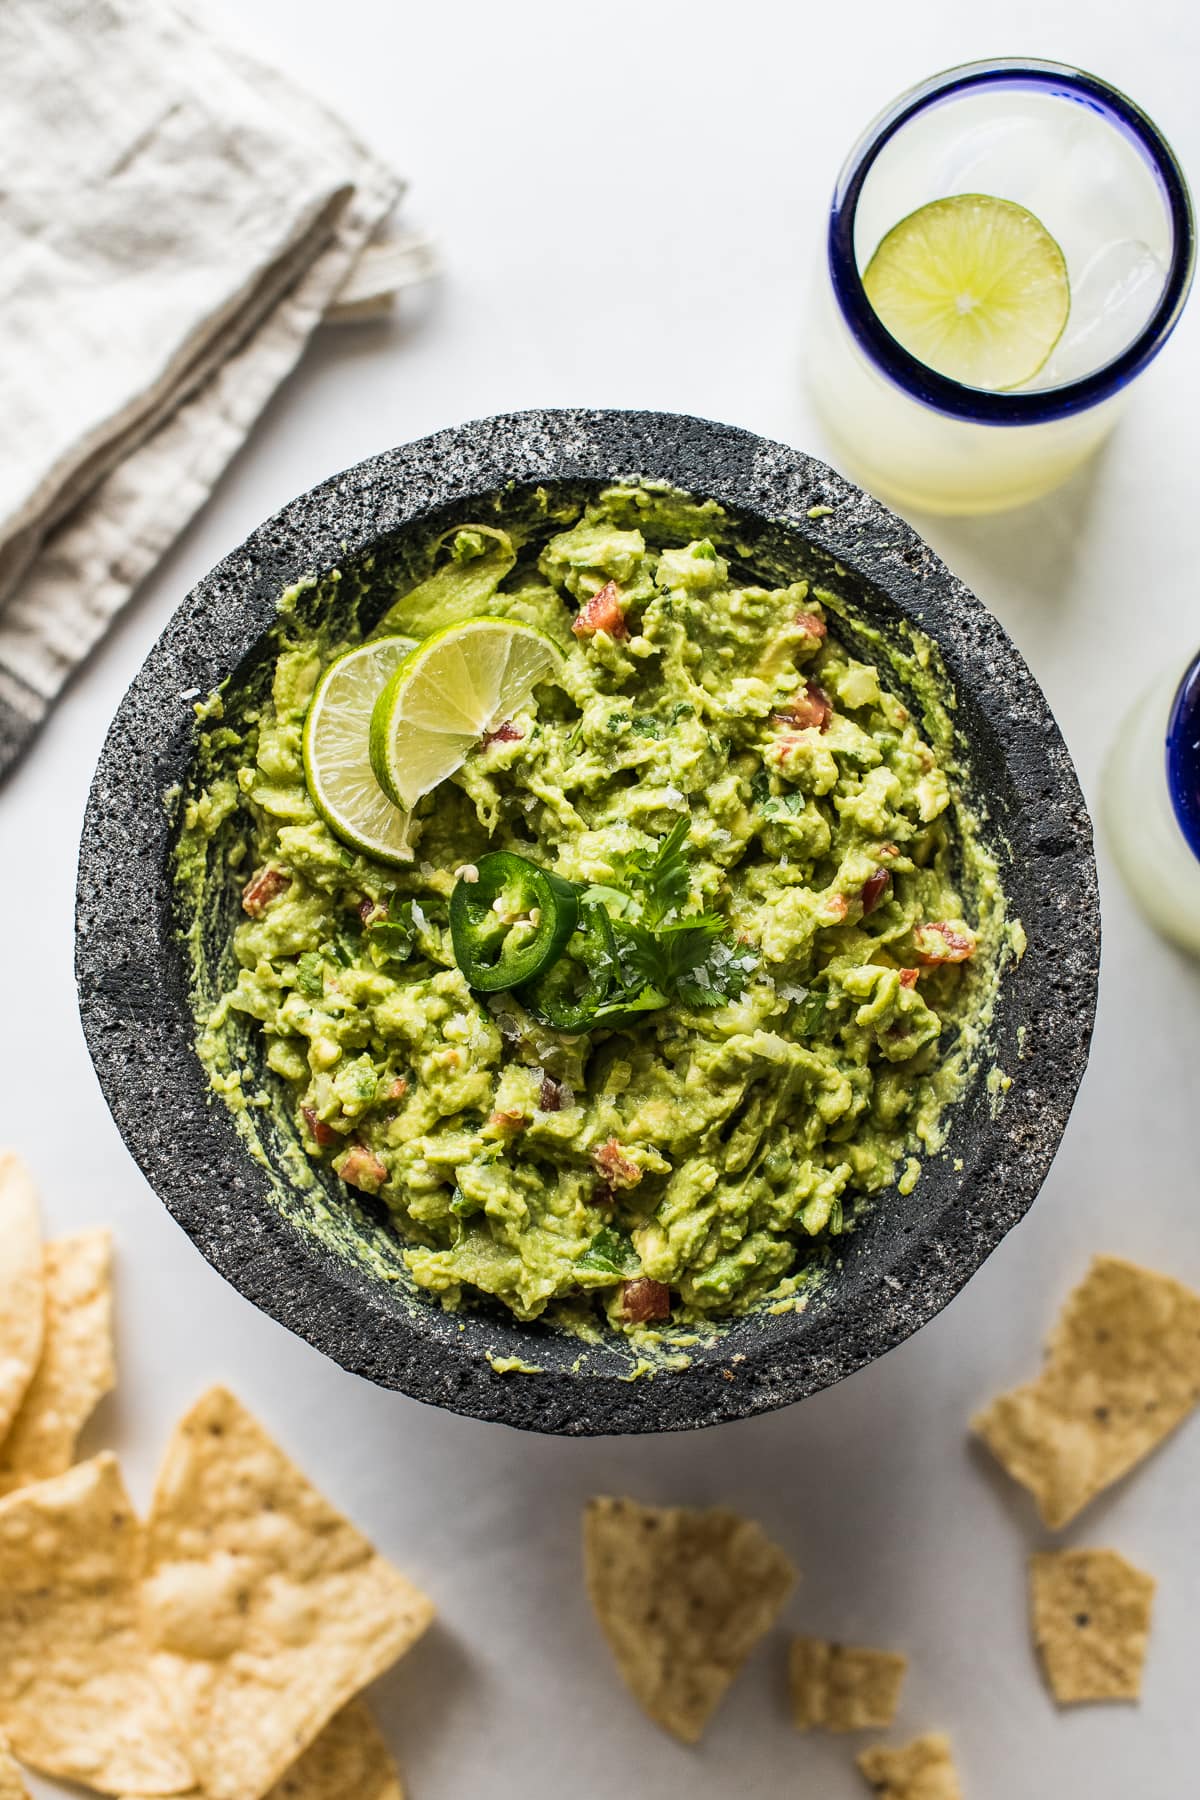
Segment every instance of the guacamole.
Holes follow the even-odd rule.
[[[783,580],[746,565],[738,527],[718,506],[643,485],[508,496],[425,545],[306,581],[285,597],[266,657],[202,706],[195,784],[182,800],[175,880],[191,970],[199,1052],[216,1090],[254,1138],[254,1108],[269,1109],[343,1197],[392,1222],[406,1283],[449,1308],[488,1299],[526,1320],[668,1330],[794,1299],[878,1196],[901,1208],[981,1053],[999,975],[1020,934],[1007,920],[997,868],[959,789],[948,699],[927,640],[888,643],[849,617],[831,577]],[[453,618],[503,614],[549,634],[565,654],[562,675],[488,732],[458,772],[414,808],[411,864],[389,867],[354,852],[324,825],[306,789],[300,741],[309,696],[329,661],[378,627],[419,637]],[[606,958],[582,934],[585,916],[619,965],[620,1005],[578,999],[557,1013],[525,988],[482,991],[451,930],[451,900],[497,852],[544,873],[580,903],[560,932],[584,980]]]

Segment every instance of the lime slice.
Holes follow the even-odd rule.
[[[396,863],[412,860],[408,839],[409,815],[398,808],[381,788],[373,772],[370,756],[371,713],[377,698],[404,659],[415,647],[412,638],[394,636],[366,643],[336,659],[323,674],[313,694],[303,729],[303,756],[306,781],[315,806],[331,831],[356,849],[385,862]]]
[[[963,384],[986,390],[1006,390],[1031,379],[1045,363],[1065,326],[1070,307],[1069,277],[1061,249],[1034,214],[1014,202],[979,194],[963,194],[931,202],[904,218],[885,235],[865,271],[863,282],[868,299],[887,330],[928,367]]]
[[[425,639],[400,665],[375,704],[370,731],[370,757],[378,781],[399,806],[409,807],[456,771],[483,735],[525,704],[539,682],[559,679],[564,659],[554,643],[534,628],[498,617],[480,617],[449,626]]]

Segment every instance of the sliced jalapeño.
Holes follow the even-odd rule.
[[[501,991],[534,981],[558,961],[575,928],[579,912],[575,886],[514,853],[501,851],[483,855],[475,869],[460,877],[449,900],[449,924],[456,962],[471,988],[481,992]]]

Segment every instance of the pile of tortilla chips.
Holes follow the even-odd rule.
[[[34,1187],[18,1159],[0,1152],[0,1800],[28,1800],[19,1763],[125,1800],[404,1800],[399,1775],[360,1692],[410,1648],[432,1620],[432,1605],[325,1500],[227,1389],[211,1388],[172,1434],[145,1523],[136,1516],[111,1453],[74,1463],[78,1435],[114,1378],[109,1234],[90,1231],[42,1245]],[[1200,1296],[1168,1277],[1102,1256],[1067,1301],[1038,1379],[994,1401],[973,1426],[1009,1473],[1033,1492],[1046,1525],[1060,1527],[1152,1450],[1200,1402]],[[797,1577],[790,1559],[756,1524],[722,1508],[703,1511],[600,1497],[583,1515],[587,1590],[622,1677],[649,1717],[686,1743],[696,1743],[751,1652],[774,1624]],[[1068,1549],[1030,1557],[1030,1610],[1039,1664],[1059,1704],[1138,1698],[1156,1583],[1113,1550]],[[789,1675],[794,1725],[837,1732],[885,1729],[894,1722],[907,1663],[901,1655],[798,1636],[790,1644]],[[948,1739],[932,1732],[898,1748],[875,1746],[856,1757],[865,1780],[882,1800],[962,1800]]]
[[[0,1155],[0,1570],[0,1800],[20,1800],[25,1791],[16,1762],[126,1800],[264,1800],[403,1800],[400,1779],[371,1715],[356,1696],[409,1649],[433,1619],[430,1602],[313,1488],[233,1395],[215,1387],[179,1423],[169,1445],[144,1525],[130,1504],[115,1457],[108,1453],[71,1465],[79,1430],[113,1379],[109,1240],[106,1233],[89,1233],[41,1246],[33,1186],[15,1157]]]
[[[774,1623],[796,1579],[793,1564],[756,1524],[724,1509],[699,1510],[644,1505],[625,1499],[597,1498],[584,1509],[583,1533],[586,1582],[596,1615],[627,1686],[651,1719],[688,1744],[698,1742],[714,1711],[753,1648]],[[904,1657],[887,1651],[843,1647],[810,1637],[792,1641],[789,1666],[794,1721],[801,1731],[816,1726],[836,1733],[884,1728],[893,1722],[907,1665]],[[867,1781],[886,1800],[962,1800],[947,1739],[932,1733],[903,1748],[866,1750],[856,1760]]]
[[[1099,1257],[1069,1300],[1051,1339],[1045,1369],[1036,1381],[996,1400],[973,1425],[1011,1475],[1033,1491],[1047,1525],[1061,1526],[1153,1449],[1200,1401],[1200,1296],[1173,1279],[1116,1258]],[[696,1743],[752,1648],[774,1623],[796,1575],[791,1563],[758,1527],[728,1511],[657,1507],[608,1498],[592,1500],[584,1515],[585,1568],[588,1592],[623,1679],[649,1716],[687,1743]],[[1059,1704],[1138,1698],[1150,1624],[1155,1581],[1112,1550],[1043,1551],[1030,1559],[1030,1588],[1034,1641],[1046,1680]],[[798,1637],[791,1643],[788,1676],[796,1728],[845,1732],[885,1729],[895,1720],[907,1661],[896,1653]],[[866,1781],[884,1800],[960,1800],[961,1788],[947,1738],[931,1732],[900,1748],[875,1747],[856,1758]]]

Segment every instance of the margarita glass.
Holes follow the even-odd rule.
[[[854,148],[838,179],[829,223],[827,260],[807,351],[808,378],[816,408],[851,472],[865,485],[903,504],[946,513],[987,512],[1022,504],[1052,489],[1086,459],[1110,430],[1131,383],[1161,349],[1181,314],[1194,272],[1194,225],[1188,186],[1169,145],[1145,114],[1115,89],[1080,70],[1045,62],[1008,59],[953,68],[912,89],[884,112]],[[893,337],[868,300],[863,277],[883,238],[910,215],[950,196],[982,196],[1028,209],[1061,251],[1071,291],[1065,325],[1042,365],[1016,387],[1000,390],[970,385],[930,367]]]
[[[1145,914],[1160,932],[1191,953],[1200,956],[1200,655],[1195,656],[1180,679],[1177,666],[1136,703],[1116,735],[1105,769],[1103,795],[1105,824],[1122,876]]]

